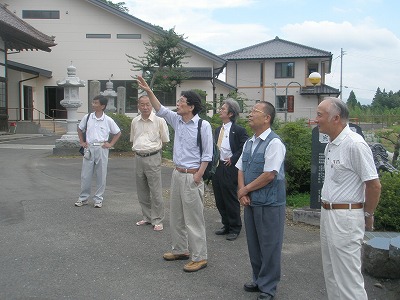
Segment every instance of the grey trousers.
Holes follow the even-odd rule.
[[[244,209],[244,219],[250,260],[253,272],[253,282],[259,287],[260,291],[270,294],[274,296],[281,276],[281,256],[285,219],[285,205],[279,206],[264,206],[256,207],[246,206]]]
[[[161,154],[160,152],[154,155],[146,157],[141,157],[136,154],[136,182],[138,199],[142,209],[143,219],[148,222],[152,223],[152,225],[161,225],[165,215],[163,198],[162,195],[161,166]]]
[[[203,203],[204,195],[204,183],[202,180],[199,185],[194,183],[193,174],[185,173],[181,173],[174,169],[172,176],[171,187],[170,210],[170,220],[172,243],[172,253],[177,254],[189,253],[189,244],[192,251],[192,261],[199,261],[207,259],[207,248],[205,224],[203,211],[204,207]]]
[[[81,192],[79,196],[79,200],[83,201],[87,201],[91,194],[92,179],[94,173],[96,177],[96,191],[93,197],[94,203],[102,203],[103,199],[103,195],[105,191],[106,183],[108,161],[109,149],[102,148],[101,146],[94,146],[90,145],[89,150],[91,154],[89,159],[83,158],[82,168],[81,175]]]

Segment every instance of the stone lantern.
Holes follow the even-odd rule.
[[[104,96],[108,99],[108,103],[105,111],[114,113],[117,110],[115,106],[115,100],[117,97],[117,92],[113,90],[113,84],[111,81],[111,77],[108,82],[106,84],[106,90],[100,94]]]
[[[57,81],[57,85],[64,88],[64,99],[60,103],[67,111],[67,133],[62,136],[61,139],[56,140],[55,147],[53,150],[53,154],[78,154],[79,143],[79,139],[77,131],[77,126],[78,122],[77,113],[78,108],[82,105],[82,101],[79,98],[79,88],[85,86],[85,82],[79,79],[76,75],[76,68],[71,64],[67,69],[67,78]]]

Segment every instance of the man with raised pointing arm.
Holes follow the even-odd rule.
[[[164,254],[163,258],[168,261],[183,260],[189,259],[189,243],[192,251],[191,256],[191,261],[184,266],[184,272],[195,272],[207,266],[207,250],[205,224],[203,212],[204,183],[202,177],[208,163],[212,160],[213,144],[211,125],[204,119],[201,126],[202,146],[203,152],[201,156],[197,138],[199,118],[198,114],[202,109],[200,96],[195,91],[183,91],[177,102],[177,111],[175,112],[163,106],[143,78],[138,76],[138,86],[146,92],[157,115],[164,118],[173,128],[175,132],[173,151],[173,161],[175,165],[172,175],[170,199],[170,220],[172,243],[172,251]]]

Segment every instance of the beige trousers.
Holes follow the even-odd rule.
[[[207,248],[205,224],[203,211],[204,187],[204,183],[202,180],[199,185],[194,183],[193,174],[185,173],[181,173],[174,169],[172,177],[170,207],[170,220],[172,243],[172,252],[175,254],[189,253],[189,245],[192,252],[192,261],[199,261],[207,259]]]
[[[161,152],[151,156],[145,157],[136,156],[136,182],[138,199],[142,209],[143,219],[148,222],[152,223],[152,225],[161,225],[165,215],[163,198],[162,195],[161,166]]]

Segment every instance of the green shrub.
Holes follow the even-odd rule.
[[[111,117],[117,124],[120,127],[121,131],[121,136],[117,142],[114,146],[114,150],[117,151],[132,151],[132,144],[130,141],[130,132],[132,119],[129,117],[123,114],[111,113],[107,113],[107,115]]]
[[[311,165],[311,154],[312,132],[311,128],[307,127],[304,120],[298,120],[298,121],[286,123],[281,126],[276,131],[283,141],[286,147],[285,170],[287,185],[287,191],[288,195],[299,193],[305,193],[310,191]]]
[[[400,172],[396,172],[392,173],[388,172],[382,172],[380,175],[380,179],[382,187],[380,201],[377,207],[375,214],[375,228],[378,230],[393,231],[400,232]]]

